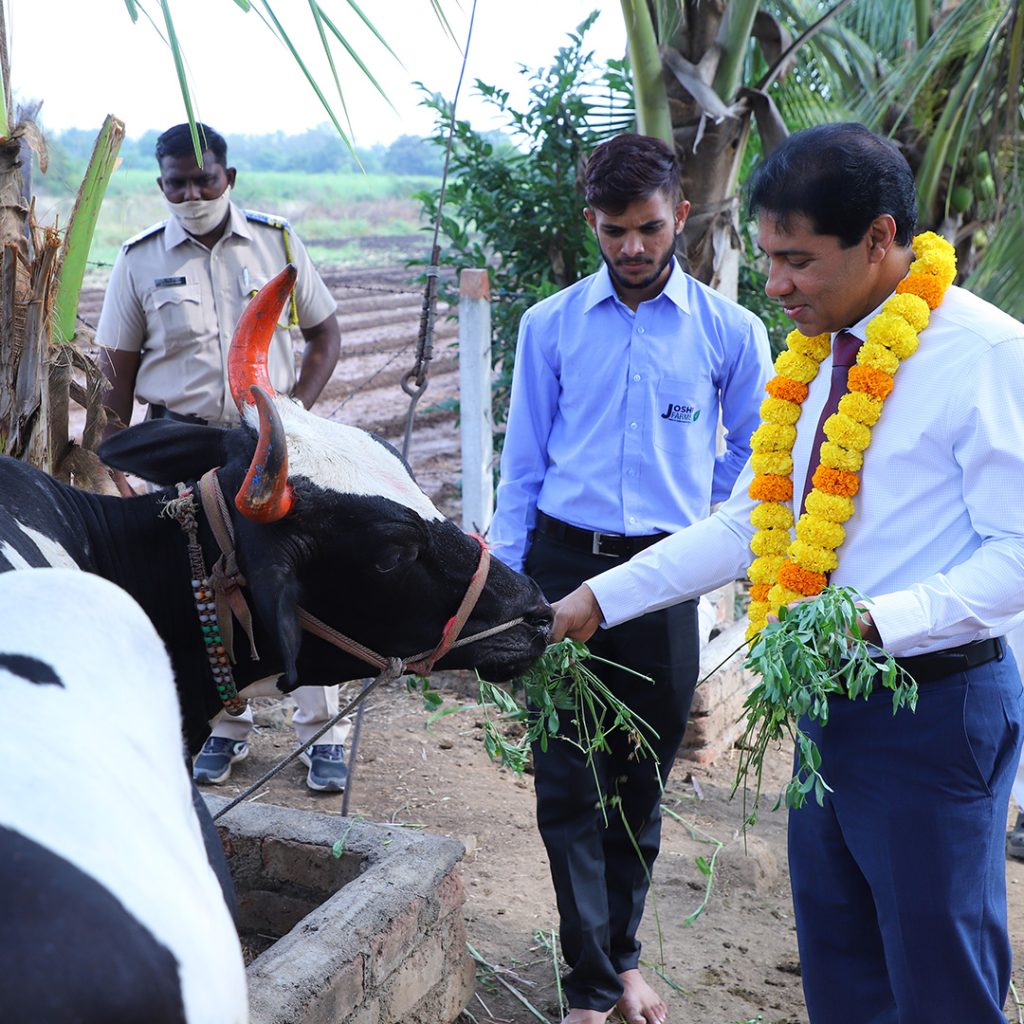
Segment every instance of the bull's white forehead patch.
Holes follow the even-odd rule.
[[[333,422],[309,413],[290,402],[278,400],[277,406],[282,416],[288,441],[289,474],[304,476],[323,488],[346,494],[383,497],[410,509],[425,520],[441,521],[445,518],[415,482],[399,457],[364,430]],[[246,408],[247,419],[256,427],[258,421],[254,406]]]

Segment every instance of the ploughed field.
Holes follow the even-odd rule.
[[[401,448],[411,398],[401,388],[401,378],[415,366],[423,290],[415,280],[415,271],[399,265],[360,269],[321,269],[321,275],[337,300],[342,339],[341,356],[333,377],[314,409],[320,415],[373,431]],[[408,458],[421,485],[444,512],[458,519],[459,493],[459,447],[455,401],[458,395],[457,323],[448,319],[448,306],[439,302],[435,323],[433,357],[429,365],[427,385],[417,404]],[[93,328],[98,321],[104,293],[102,286],[83,289],[79,310],[80,319]],[[145,411],[139,406],[133,420],[140,421]],[[296,331],[298,355],[301,359],[301,335]]]

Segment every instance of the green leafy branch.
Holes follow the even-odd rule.
[[[812,789],[820,806],[826,791],[831,791],[821,771],[821,751],[798,724],[804,716],[824,727],[828,724],[830,696],[844,694],[851,700],[866,699],[878,685],[892,692],[893,713],[904,707],[916,710],[917,684],[888,652],[864,641],[857,617],[869,601],[852,588],[828,587],[816,598],[779,609],[778,621],[769,623],[754,640],[744,665],[762,679],[752,690],[745,703],[747,723],[739,742],[740,760],[732,794],[754,774],[754,797],[752,814],[746,815],[746,787],[744,791],[744,818],[753,824],[760,798],[763,760],[769,745],[789,736],[794,742],[797,759],[794,775],[776,804],[799,809]]]
[[[584,662],[593,660],[630,672],[649,684],[649,678],[591,653],[584,644],[568,639],[550,645],[528,672],[514,681],[511,691],[488,681],[479,680],[479,703],[440,708],[441,696],[430,689],[426,679],[408,683],[410,690],[421,694],[426,708],[435,712],[427,719],[428,726],[441,717],[469,710],[484,712],[484,744],[489,757],[518,775],[526,771],[531,747],[535,743],[545,752],[553,739],[574,744],[584,752],[598,782],[594,754],[610,751],[610,736],[617,731],[625,733],[634,747],[634,756],[656,756],[649,740],[659,738],[653,727],[624,704]],[[510,737],[509,725],[519,726]],[[565,723],[575,726],[575,730],[562,728]]]

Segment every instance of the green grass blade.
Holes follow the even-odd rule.
[[[262,0],[262,7],[271,21],[277,34],[289,51],[313,90],[338,133],[350,150],[354,153],[352,142],[339,121],[334,109],[328,101],[315,78],[303,60],[298,50],[271,6],[269,0]]]
[[[125,5],[129,16],[132,22],[135,23],[138,21],[139,13],[139,9],[136,0],[124,0]]]
[[[188,84],[183,52],[180,45],[169,6],[168,0],[159,0],[167,32],[167,40],[172,52],[177,77],[191,132],[197,163],[202,167],[202,149],[197,128],[190,90]]]
[[[363,22],[368,29],[396,60],[401,64],[401,60],[360,7],[354,0],[348,0],[349,6]],[[432,0],[435,10],[444,27],[454,41],[454,36],[438,5],[436,0]]]
[[[98,136],[68,224],[60,256],[60,266],[54,305],[54,339],[58,342],[69,342],[74,336],[78,303],[91,243],[100,209],[111,174],[117,162],[117,155],[125,134],[124,123],[108,115]]]
[[[397,110],[381,85],[377,81],[368,67],[344,36],[327,15],[321,9],[321,17],[324,23],[347,52],[352,60],[360,69],[369,82],[374,86],[382,97],[392,108],[397,114]]]
[[[345,119],[350,135],[354,134],[351,120],[343,92],[334,57],[327,39],[319,3],[315,0],[307,0],[317,29],[321,44],[327,59],[339,98]]]

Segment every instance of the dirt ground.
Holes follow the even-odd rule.
[[[520,1024],[561,1020],[551,946],[557,921],[545,854],[534,824],[532,777],[517,777],[489,761],[483,747],[480,712],[467,711],[438,720],[428,727],[422,699],[397,683],[367,698],[350,795],[349,814],[458,838],[468,850],[463,865],[469,943],[480,959],[477,995],[461,1020],[490,1024]],[[771,812],[771,798],[744,842],[740,827],[743,815],[740,797],[729,800],[736,764],[732,755],[707,768],[679,761],[667,786],[663,843],[642,928],[644,970],[668,1002],[670,1021],[692,1024],[806,1024],[787,876],[784,811]],[[239,763],[221,793],[237,794],[292,749],[295,736],[287,723],[288,703],[265,702],[248,761]],[[304,767],[295,763],[255,795],[254,799],[341,814],[341,796],[309,793],[304,786]],[[1024,966],[1024,863],[1012,861],[1007,866],[1015,961]],[[447,703],[472,703],[473,683],[461,673],[435,680]],[[777,751],[766,768],[766,792],[777,793],[788,766],[788,751]],[[695,862],[699,855],[715,863],[705,909],[691,925],[686,921],[704,902],[707,881]],[[1020,1019],[1011,994],[1009,1020]],[[1024,982],[1020,966],[1014,976]]]

